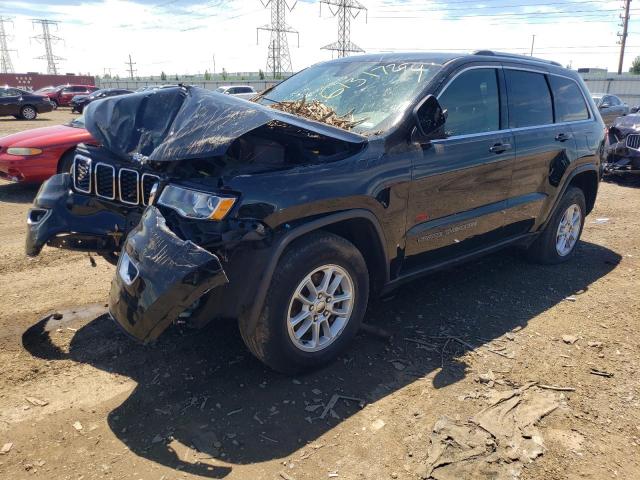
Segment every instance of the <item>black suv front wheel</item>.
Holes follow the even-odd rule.
[[[359,250],[346,239],[330,233],[312,233],[293,243],[281,258],[274,273],[268,294],[256,327],[251,330],[241,322],[240,331],[247,346],[256,357],[275,370],[285,373],[292,373],[321,366],[331,361],[345,349],[358,330],[366,310],[369,288],[369,278],[366,263]]]
[[[576,187],[570,187],[562,198],[558,207],[541,234],[529,248],[528,255],[534,261],[545,264],[555,264],[564,262],[572,257],[581,235],[585,220],[586,212],[586,204],[583,191]]]

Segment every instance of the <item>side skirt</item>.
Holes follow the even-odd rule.
[[[473,260],[502,249],[508,246],[517,245],[528,246],[536,237],[538,233],[528,233],[509,238],[499,242],[466,254],[456,258],[437,263],[432,264],[422,268],[411,271],[387,283],[383,289],[380,296],[384,296],[391,293],[400,286],[423,276]]]

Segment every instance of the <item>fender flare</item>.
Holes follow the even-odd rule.
[[[548,223],[555,213],[565,193],[573,179],[578,175],[590,171],[595,172],[599,183],[601,179],[600,171],[597,165],[593,163],[586,163],[578,166],[569,172],[564,182],[562,183],[562,187],[554,200],[553,205],[548,214],[544,222],[538,230],[540,232],[545,229]]]
[[[253,331],[256,325],[269,289],[275,269],[286,248],[295,240],[304,235],[327,226],[351,219],[364,219],[370,221],[375,228],[384,258],[384,279],[386,284],[389,280],[390,270],[388,255],[386,248],[386,237],[378,219],[371,211],[363,209],[354,209],[330,214],[299,225],[286,232],[273,246],[272,254],[257,285],[254,298],[251,307],[246,314],[241,315],[240,321],[246,321],[249,331]]]

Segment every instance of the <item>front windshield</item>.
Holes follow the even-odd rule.
[[[67,125],[71,127],[78,128],[84,128],[85,126],[84,116],[81,116],[74,119],[70,122]]]
[[[353,116],[353,120],[358,123],[352,130],[361,133],[381,132],[388,129],[399,117],[424,88],[442,66],[430,63],[411,62],[340,61],[316,65],[307,69],[277,85],[257,101],[269,106],[276,103],[302,101],[309,102],[318,101],[333,110],[339,116]]]

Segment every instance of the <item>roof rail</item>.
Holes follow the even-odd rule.
[[[480,50],[473,52],[473,55],[492,56],[496,56],[516,59],[527,60],[559,66],[563,66],[559,62],[548,60],[530,56],[508,53],[500,52],[496,52],[489,50]]]

